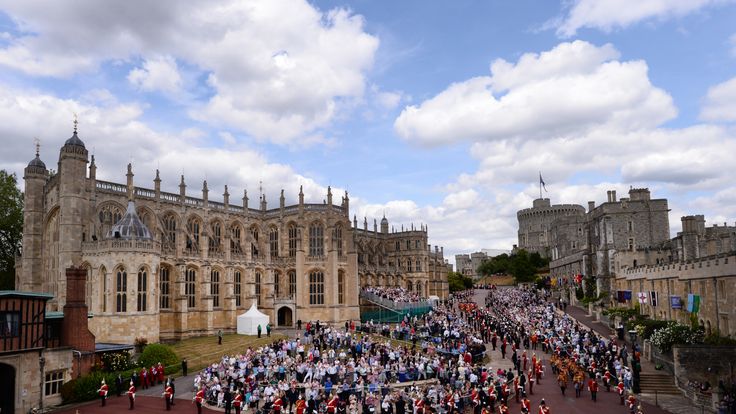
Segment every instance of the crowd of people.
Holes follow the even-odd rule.
[[[543,360],[547,360],[563,394],[571,380],[578,398],[587,391],[594,402],[599,385],[620,393],[622,402],[631,413],[642,413],[635,397],[628,392],[627,374],[628,356],[627,350],[585,328],[547,302],[548,296],[537,291],[516,289],[488,290],[484,306],[474,305],[471,290],[455,294],[447,301],[421,317],[405,318],[385,335],[366,335],[351,324],[339,329],[315,321],[295,338],[278,340],[266,347],[244,350],[242,354],[226,356],[199,373],[194,380],[195,402],[217,405],[237,414],[243,409],[304,414],[326,413],[331,414],[405,414],[450,413],[472,411],[476,414],[511,413],[511,407],[519,405],[513,412],[549,414],[552,408],[542,399],[537,411],[533,411],[528,396],[534,394],[534,385],[543,381],[546,369]],[[511,360],[513,368],[494,370],[483,362],[487,344]],[[396,341],[393,332],[401,332],[404,341]]]
[[[374,287],[368,286],[363,288],[363,292],[374,294],[381,298],[389,300],[398,303],[416,303],[427,299],[423,297],[417,292],[411,291],[401,287]]]

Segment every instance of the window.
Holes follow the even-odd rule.
[[[220,274],[219,270],[212,270],[211,272],[210,289],[210,293],[213,297],[213,307],[220,307]]]
[[[320,304],[324,304],[324,274],[321,272],[315,272],[317,271],[309,273],[309,301],[310,305]]]
[[[279,256],[278,239],[279,236],[277,227],[272,227],[269,234],[270,258],[276,258]]]
[[[160,309],[170,309],[170,271],[168,267],[163,267],[162,265],[160,272]]]
[[[10,338],[19,336],[20,312],[0,312],[0,338]]]
[[[47,396],[55,395],[60,393],[61,387],[64,381],[64,371],[62,370],[45,373],[45,386],[44,395]]]
[[[334,240],[337,252],[338,257],[343,256],[343,249],[342,230],[342,226],[339,225],[335,227],[334,236]]]
[[[121,269],[117,271],[116,278],[116,312],[127,312],[127,274],[125,270]]]
[[[342,271],[338,271],[338,304],[344,304],[344,272]]]
[[[280,297],[280,283],[281,275],[279,272],[275,272],[274,275],[274,282],[275,280],[274,287],[274,294],[276,297]]]
[[[412,270],[412,259],[407,259],[407,272],[411,272]]]
[[[410,250],[411,248],[411,242],[410,240],[406,240],[406,250]]]
[[[185,276],[185,295],[187,299],[187,305],[190,309],[196,307],[196,269],[187,269]]]
[[[236,304],[236,308],[242,306],[241,291],[242,293],[242,275],[240,271],[235,271],[234,278],[234,291]]]
[[[251,246],[251,254],[253,259],[259,258],[258,257],[259,253],[258,244],[259,233],[257,228],[253,227],[251,230],[252,241]]]
[[[627,228],[629,232],[633,231],[633,221],[628,221],[627,226]]]
[[[400,243],[401,242],[397,241],[395,243],[395,251],[400,251]]]
[[[176,219],[173,214],[169,214],[164,217],[163,222],[163,243],[166,250],[172,251],[176,249]]]
[[[295,257],[297,248],[298,232],[296,225],[290,225],[288,229],[289,245],[289,257]]]
[[[200,233],[200,225],[199,221],[195,218],[190,218],[187,224],[187,230],[189,234],[187,236],[187,243],[186,248],[190,254],[198,252],[199,241]]]
[[[309,230],[309,255],[313,257],[319,257],[324,255],[323,227],[320,223],[311,223]]]
[[[230,244],[231,252],[237,254],[242,254],[241,243],[241,228],[237,225],[233,225],[231,228],[231,239]]]
[[[415,249],[419,249],[420,247],[420,242],[421,241],[417,240],[415,242]]]
[[[103,282],[102,297],[102,310],[103,312],[107,312],[107,308],[108,286],[108,278],[106,273],[106,269],[103,265],[100,270],[100,276]]]
[[[420,272],[421,270],[421,259],[417,259],[416,263],[415,264],[415,270],[416,272]]]
[[[147,272],[145,268],[141,268],[138,272],[137,298],[137,312],[145,312],[147,309]]]
[[[634,250],[635,244],[634,240],[633,238],[629,238],[628,241],[628,249],[632,251]]]
[[[296,293],[296,272],[292,270],[293,271],[289,271],[288,275],[289,279],[289,293],[292,298]]]
[[[255,294],[257,298],[258,304],[260,304],[262,300],[261,299],[260,294],[261,296],[261,273],[258,271],[256,271],[255,276]]]
[[[212,253],[221,253],[221,226],[220,222],[215,221],[211,227],[211,232],[209,240],[209,251]]]

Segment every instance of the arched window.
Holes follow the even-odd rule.
[[[166,214],[162,220],[163,224],[163,235],[162,240],[163,246],[165,251],[172,252],[176,250],[176,217],[172,214]]]
[[[281,273],[279,272],[274,272],[274,293],[275,297],[280,297],[281,290],[280,287],[281,277]]]
[[[338,257],[342,256],[343,254],[343,245],[342,230],[342,226],[338,224],[335,228],[334,233],[334,239],[335,245],[337,252]]]
[[[407,259],[407,272],[412,272],[412,259],[408,258],[410,259]]]
[[[138,272],[137,298],[137,312],[145,312],[147,309],[147,272],[145,268],[141,268]]]
[[[242,293],[242,274],[240,270],[236,270],[234,274],[234,290],[236,305],[236,307],[242,307],[241,291]]]
[[[188,232],[186,248],[189,254],[199,254],[200,221],[193,217],[188,220],[187,225],[187,230]]]
[[[310,224],[309,231],[309,255],[312,257],[319,257],[324,255],[324,249],[323,228],[321,224],[317,222]]]
[[[255,294],[259,305],[262,302],[261,297],[261,275],[260,271],[256,271],[255,274]]]
[[[102,238],[106,237],[111,227],[119,221],[122,217],[123,213],[121,209],[114,204],[106,204],[99,210],[98,217],[100,221],[100,237]]]
[[[296,226],[292,224],[288,227],[289,247],[289,257],[295,257],[296,255],[298,235],[298,231]]]
[[[289,293],[291,297],[294,297],[296,293],[296,272],[292,270],[293,271],[289,271],[288,275],[289,279]]]
[[[413,289],[413,285],[411,281],[407,281],[407,289],[408,291],[412,291]]]
[[[162,266],[160,270],[160,309],[170,309],[170,270],[167,266]]]
[[[400,251],[400,241],[395,241],[395,251]]]
[[[210,293],[213,297],[213,307],[218,308],[220,307],[220,274],[219,270],[214,270],[214,268],[211,272],[210,289]]]
[[[324,275],[322,272],[314,271],[309,274],[309,301],[310,305],[319,305],[324,304]]]
[[[108,285],[108,280],[105,267],[101,265],[100,272],[100,277],[102,281],[102,293],[101,291],[102,312],[107,312],[107,307]]]
[[[242,254],[241,240],[242,236],[242,231],[240,225],[234,224],[231,228],[231,238],[230,243],[231,253],[236,254]]]
[[[188,308],[192,308],[196,307],[196,269],[187,269],[185,276],[185,295],[187,299],[187,304]]]
[[[258,244],[259,236],[258,228],[254,227],[251,230],[252,241],[251,246],[251,254],[253,259],[257,259],[259,254]]]
[[[127,272],[123,269],[119,269],[116,273],[116,312],[127,312]]]
[[[345,304],[344,300],[345,280],[344,273],[341,269],[339,272],[338,270],[338,304]]]
[[[277,258],[279,255],[278,238],[279,236],[278,232],[278,228],[271,226],[269,235],[270,257],[273,258]]]
[[[417,259],[415,263],[415,270],[416,272],[420,272],[422,267],[421,264],[421,259]]]
[[[211,224],[211,231],[208,243],[209,247],[209,252],[216,254],[222,253],[221,238],[221,226],[220,222],[216,221]]]

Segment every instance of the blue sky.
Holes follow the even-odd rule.
[[[727,0],[421,1],[325,1],[111,2],[79,0],[64,2],[0,2],[0,141],[7,150],[0,154],[0,167],[19,173],[33,155],[33,137],[42,141],[42,159],[53,169],[60,145],[70,135],[73,112],[80,117],[80,136],[95,154],[101,178],[123,182],[126,163],[133,162],[137,185],[149,186],[158,167],[166,188],[175,192],[180,174],[185,174],[190,195],[198,193],[205,178],[214,200],[226,185],[238,198],[246,187],[255,201],[261,181],[270,202],[275,203],[282,187],[291,202],[302,184],[308,200],[320,202],[329,186],[350,192],[353,214],[380,219],[384,212],[395,226],[428,223],[431,243],[445,246],[446,254],[510,247],[516,240],[516,212],[538,196],[538,173],[542,170],[553,203],[585,203],[589,200],[603,201],[607,189],[623,195],[630,186],[651,188],[654,196],[670,199],[672,232],[677,232],[682,214],[705,214],[709,223],[735,222],[736,206],[733,164],[736,142],[736,3]]]

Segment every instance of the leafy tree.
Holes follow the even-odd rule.
[[[17,185],[17,179],[15,174],[9,174],[4,170],[0,170],[0,290],[11,290],[14,288],[15,270],[15,257],[18,253],[21,246],[22,238],[23,216],[23,196]]]
[[[533,262],[528,252],[524,250],[521,250],[511,257],[511,263],[510,272],[517,283],[533,282],[537,272],[537,267]]]
[[[456,272],[448,272],[448,279],[449,289],[450,293],[472,288],[473,286],[473,282],[471,278],[465,276],[460,273]]]

